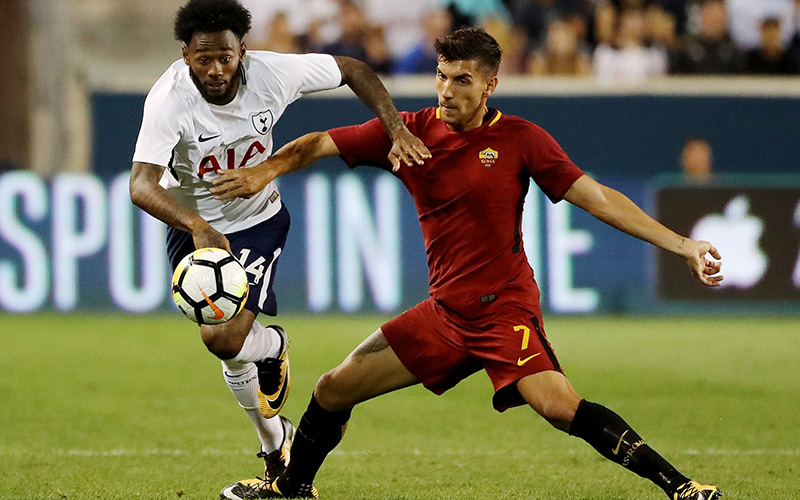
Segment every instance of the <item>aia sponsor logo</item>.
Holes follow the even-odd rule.
[[[257,140],[251,143],[242,159],[237,164],[236,157],[236,151],[232,148],[226,150],[225,161],[225,168],[228,169],[240,168],[244,166],[254,157],[265,152],[265,147]],[[200,163],[198,169],[198,177],[203,178],[205,174],[222,169],[219,159],[214,155],[210,155],[203,158]]]

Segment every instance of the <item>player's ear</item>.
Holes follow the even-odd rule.
[[[189,65],[189,53],[188,48],[186,44],[185,43],[182,47],[182,57],[186,65]]]
[[[239,56],[243,59],[245,57],[246,51],[246,43],[243,39],[240,43],[240,52]]]
[[[495,90],[497,86],[498,80],[497,76],[493,76],[487,80],[486,87],[484,91],[483,90],[483,95],[487,98],[492,95]]]

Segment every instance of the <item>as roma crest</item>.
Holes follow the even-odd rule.
[[[484,150],[479,152],[479,159],[485,168],[488,169],[492,168],[499,156],[499,152],[491,148],[487,148]]]

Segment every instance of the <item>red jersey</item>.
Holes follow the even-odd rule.
[[[522,244],[521,229],[523,206],[531,177],[552,202],[557,202],[583,173],[548,133],[529,121],[490,110],[481,127],[465,132],[453,132],[439,119],[438,108],[427,108],[415,113],[401,112],[406,127],[428,147],[433,156],[422,165],[402,166],[395,174],[404,184],[414,199],[426,248],[431,296],[449,309],[468,319],[482,316],[505,295],[525,294],[538,303],[538,290]],[[348,166],[371,165],[391,170],[387,156],[393,145],[377,118],[363,124],[333,129],[329,132]]]

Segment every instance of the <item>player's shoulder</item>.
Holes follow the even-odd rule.
[[[408,129],[414,134],[418,136],[424,135],[430,130],[431,126],[434,122],[438,122],[437,107],[432,107],[430,108],[426,108],[416,111],[399,111],[401,118]]]
[[[420,110],[411,112],[409,111],[400,111],[400,114],[407,126],[410,124],[424,124],[429,122],[438,120],[438,107],[428,107]]]
[[[501,116],[495,116],[489,119],[496,121],[492,128],[505,133],[524,134],[529,134],[536,137],[544,135],[549,136],[549,133],[541,126],[527,119],[514,115],[507,115],[498,110],[492,110]]]
[[[333,56],[326,54],[291,54],[272,52],[270,51],[252,50],[247,52],[244,63],[248,77],[258,77],[256,78],[268,77],[275,71],[298,70],[303,61],[309,61],[315,59],[328,58],[333,61]]]
[[[496,120],[496,125],[504,127],[529,128],[534,129],[541,129],[541,127],[529,120],[518,116],[504,113],[501,110],[491,109],[489,113],[497,113],[493,116],[489,116],[489,120]]]
[[[244,62],[247,69],[251,71],[256,71],[268,68],[271,66],[291,61],[293,54],[286,54],[268,51],[256,50],[248,50]]]

